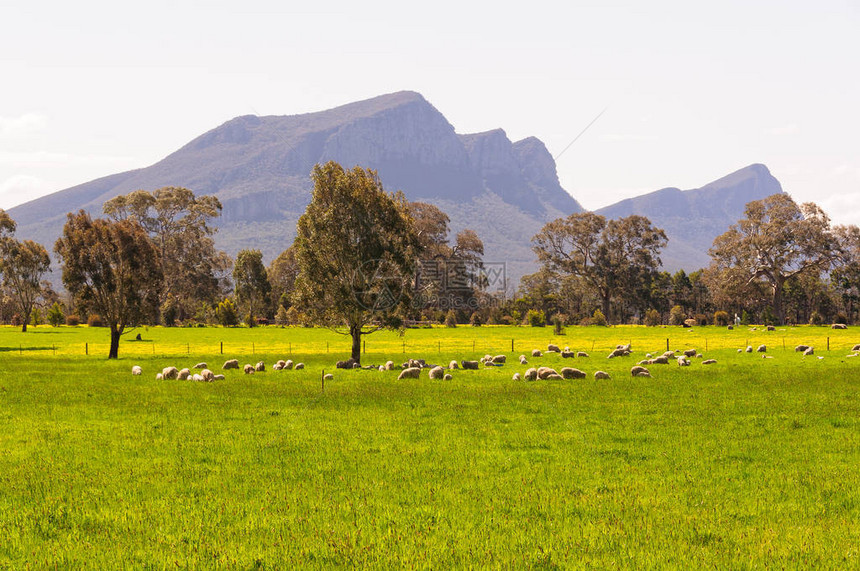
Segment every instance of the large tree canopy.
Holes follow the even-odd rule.
[[[109,358],[118,358],[119,339],[126,326],[138,323],[151,316],[158,307],[158,295],[163,279],[158,252],[140,224],[131,220],[112,221],[101,219],[94,220],[84,210],[76,214],[70,214],[54,249],[63,262],[62,279],[67,289],[86,307],[99,314],[110,327],[111,339]]]
[[[140,190],[113,198],[104,204],[104,212],[114,220],[130,219],[137,222],[145,229],[159,252],[164,280],[160,293],[160,302],[166,307],[175,308],[177,317],[184,318],[195,310],[201,302],[211,304],[222,298],[228,289],[229,271],[232,261],[225,253],[215,249],[213,237],[216,230],[210,222],[219,216],[223,207],[215,196],[197,196],[189,189],[178,187],[164,187],[151,192]]]
[[[262,260],[262,254],[260,250],[250,250],[246,249],[239,252],[234,266],[233,275],[236,297],[247,312],[246,322],[249,326],[253,326],[260,310],[266,308],[271,287],[268,279],[267,272]]]
[[[395,327],[408,310],[411,298],[410,285],[417,257],[418,239],[403,196],[385,192],[376,172],[358,167],[348,171],[334,161],[323,165],[315,165],[312,174],[314,188],[311,202],[298,222],[295,252],[299,270],[294,295],[296,306],[316,321],[333,327],[347,325],[352,341],[351,358],[360,363],[361,336],[386,326]]]
[[[798,206],[788,194],[774,194],[764,199],[750,202],[746,205],[744,216],[726,232],[716,238],[710,252],[717,270],[728,272],[736,278],[740,277],[748,283],[761,282],[769,286],[774,314],[779,323],[784,323],[783,288],[788,280],[802,274],[818,275],[829,268],[838,258],[839,250],[838,242],[831,231],[829,219],[822,209],[813,203],[805,203]]]
[[[44,289],[41,279],[50,269],[50,257],[42,245],[29,240],[22,241],[16,240],[13,236],[16,229],[16,223],[4,210],[0,209],[0,271],[3,285],[12,295],[22,323],[22,331],[26,332],[34,308]]]
[[[609,320],[612,298],[623,292],[636,290],[644,280],[658,268],[661,262],[659,255],[667,240],[663,230],[655,228],[647,218],[637,215],[608,221],[602,216],[586,211],[555,220],[544,226],[540,233],[533,238],[533,248],[539,260],[547,269],[580,278],[595,292],[600,299],[603,313]]]

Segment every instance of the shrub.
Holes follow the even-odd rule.
[[[96,314],[90,314],[87,321],[87,325],[90,327],[104,327],[104,323],[100,315]]]
[[[554,335],[564,335],[564,327],[566,323],[567,319],[565,315],[560,313],[556,313],[552,318],[552,322],[554,327]]]
[[[62,307],[59,302],[55,302],[48,310],[47,315],[47,320],[50,325],[54,327],[57,327],[63,324],[65,320],[65,318]]]
[[[694,317],[695,320],[698,326],[705,326],[709,324],[710,322],[708,315],[699,313],[701,314],[695,314]]]
[[[676,326],[683,325],[686,318],[686,316],[683,310],[680,305],[676,305],[671,308],[669,318],[670,325]]]
[[[161,306],[161,315],[162,325],[170,327],[176,325],[176,322],[179,315],[179,308],[178,304],[173,296],[169,296]]]
[[[470,321],[470,325],[474,327],[479,327],[482,325],[482,321],[481,317],[479,313],[476,312],[471,314]]]
[[[660,313],[655,309],[650,309],[646,311],[644,319],[644,324],[649,327],[654,327],[660,325],[661,320]]]
[[[544,311],[531,309],[527,313],[526,319],[528,323],[531,327],[544,327],[546,324],[546,317]]]
[[[447,312],[445,318],[444,323],[446,327],[456,327],[457,323],[456,312],[452,309]]]
[[[819,311],[815,310],[810,314],[809,325],[823,325],[825,321],[823,315]]]
[[[232,299],[228,298],[218,304],[215,311],[217,322],[223,326],[233,326],[238,325],[239,321],[238,314],[235,304]]]
[[[34,307],[31,312],[30,319],[30,324],[34,326],[42,325],[43,321],[42,318],[42,313],[39,308]]]
[[[729,314],[725,311],[720,310],[715,312],[713,321],[714,325],[719,326],[729,326]]]
[[[766,325],[775,325],[776,321],[773,311],[771,307],[766,307],[762,313],[762,323]]]
[[[275,321],[277,325],[282,326],[289,324],[289,317],[287,309],[281,305],[279,308],[275,317]]]
[[[304,323],[305,316],[294,306],[288,309],[286,313],[287,317],[287,325],[298,325]]]
[[[741,320],[741,324],[744,325],[749,325],[751,320],[750,315],[746,310],[742,310]]]
[[[600,326],[607,326],[607,321],[605,316],[601,310],[598,309],[594,311],[591,320],[591,325]]]
[[[845,314],[841,313],[839,313],[835,316],[834,323],[847,325],[848,324],[848,320]]]
[[[513,310],[510,315],[511,319],[511,324],[518,326],[522,323],[522,313],[517,310]]]
[[[78,326],[80,323],[80,318],[77,314],[72,314],[65,317],[65,321],[66,325],[71,326]]]

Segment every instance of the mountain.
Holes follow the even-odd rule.
[[[664,268],[671,271],[682,269],[692,271],[707,266],[710,261],[708,251],[716,237],[724,232],[742,217],[747,202],[764,198],[770,195],[783,192],[781,185],[763,164],[753,164],[728,175],[697,189],[683,191],[676,188],[667,188],[633,198],[624,200],[596,211],[607,218],[617,218],[637,214],[648,217],[654,225],[665,231],[669,241],[661,256]]]
[[[269,261],[293,242],[296,222],[310,200],[311,185],[309,174],[314,164],[334,160],[348,167],[359,165],[377,170],[386,190],[403,190],[408,199],[435,203],[451,217],[452,234],[467,227],[475,230],[485,243],[485,261],[506,261],[508,276],[515,281],[525,273],[534,271],[534,258],[529,241],[545,222],[583,209],[560,185],[554,160],[542,142],[531,137],[513,143],[501,128],[483,133],[459,135],[443,115],[418,93],[403,91],[353,103],[322,112],[288,116],[240,116],[200,136],[152,166],[100,178],[21,205],[8,211],[18,224],[18,237],[39,241],[50,250],[61,231],[66,213],[84,209],[99,216],[105,200],[139,189],[152,190],[165,186],[185,186],[199,195],[216,194],[224,206],[215,243],[233,256],[242,248],[259,248]]]

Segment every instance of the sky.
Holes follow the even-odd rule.
[[[303,3],[249,0],[241,2],[142,2],[130,7],[120,2],[0,1],[0,209],[109,174],[151,165],[201,134],[238,115],[286,115],[316,111],[406,88],[423,94],[463,134],[502,127],[513,140],[536,135],[556,158],[561,185],[587,208],[595,209],[632,196],[666,187],[695,188],[752,163],[764,163],[797,201],[815,201],[838,223],[860,224],[860,33],[859,0],[698,2],[658,0],[487,2],[439,1],[421,4],[382,1]]]

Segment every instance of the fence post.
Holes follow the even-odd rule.
[[[88,343],[85,343],[85,354],[88,355]]]
[[[324,368],[321,372],[321,392],[324,392],[325,376],[325,372]]]
[[[514,339],[511,339],[511,352],[513,353],[515,351],[514,346]]]
[[[827,340],[827,351],[831,350],[830,349],[830,339],[828,335]]]
[[[669,338],[667,338],[666,341],[666,349],[667,351],[671,350],[669,348]]]
[[[224,355],[223,354],[223,342],[224,341],[220,342],[220,354]]]

